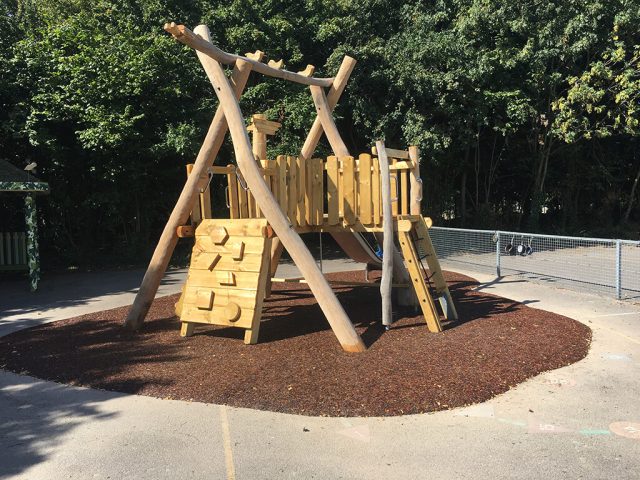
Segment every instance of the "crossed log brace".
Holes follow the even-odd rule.
[[[360,352],[365,350],[364,344],[309,251],[277,204],[263,178],[254,157],[238,101],[245,87],[251,71],[309,86],[316,109],[317,115],[299,156],[305,159],[310,158],[324,132],[335,155],[349,157],[349,152],[341,137],[333,120],[331,113],[343,91],[357,61],[346,55],[335,78],[314,78],[312,65],[298,73],[282,70],[282,62],[262,63],[263,53],[259,51],[244,57],[223,52],[211,43],[209,29],[203,25],[196,27],[193,32],[184,26],[171,23],[163,27],[179,41],[195,50],[219,100],[219,105],[193,167],[159,240],[134,302],[125,320],[125,326],[134,330],[140,328],[154,298],[178,240],[177,228],[186,222],[199,189],[200,178],[214,162],[228,129],[231,135],[237,164],[265,217],[303,275],[343,349],[350,352]],[[221,64],[234,65],[231,78],[227,79]]]

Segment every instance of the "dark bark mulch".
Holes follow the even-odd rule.
[[[422,317],[411,311],[399,312],[399,319],[386,334],[380,325],[380,298],[378,288],[335,287],[336,293],[369,348],[364,354],[344,354],[306,285],[296,284],[274,284],[273,296],[266,302],[258,346],[245,346],[241,329],[202,326],[196,329],[196,335],[187,339],[179,338],[179,324],[173,312],[176,295],[155,300],[143,330],[135,335],[120,328],[128,307],[113,309],[24,330],[0,339],[0,368],[53,381],[148,396],[206,402],[307,415],[347,416],[385,416],[435,411],[484,401],[539,373],[576,362],[587,355],[591,339],[591,330],[577,321],[471,289],[478,284],[470,278],[456,274],[447,274],[461,319],[439,334],[429,333]],[[329,275],[335,280],[362,280],[362,271]]]

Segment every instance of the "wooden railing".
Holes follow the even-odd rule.
[[[276,160],[261,160],[261,171],[276,200],[295,228],[303,231],[305,227],[332,226],[364,226],[368,230],[378,230],[382,224],[380,169],[378,159],[368,154],[362,154],[358,158],[329,156],[326,161],[319,158],[305,160],[299,157],[287,156],[278,156]],[[223,167],[212,167],[213,174],[227,174],[228,186],[226,196],[231,218],[260,218],[264,216],[235,165]],[[392,211],[394,216],[410,214],[410,172],[414,166],[411,160],[392,159],[391,170]]]
[[[0,232],[0,270],[23,270],[28,268],[26,241],[26,236],[25,232]]]

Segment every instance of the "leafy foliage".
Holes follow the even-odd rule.
[[[193,161],[217,104],[193,52],[170,38],[161,28],[164,21],[209,25],[215,43],[225,50],[242,54],[259,48],[294,71],[313,63],[317,75],[333,75],[345,54],[359,61],[334,116],[351,151],[366,151],[376,138],[385,137],[389,146],[419,145],[423,156],[427,214],[454,225],[515,228],[608,235],[639,228],[637,183],[640,167],[634,149],[640,126],[638,2],[623,0],[532,1],[437,0],[433,2],[370,0],[357,2],[318,0],[288,1],[64,0],[2,0],[0,7],[0,56],[6,68],[0,70],[0,137],[2,156],[19,165],[36,159],[41,177],[51,183],[52,195],[43,201],[43,243],[62,265],[139,262],[152,247],[182,186],[185,164]],[[307,88],[253,76],[240,103],[246,116],[259,111],[284,124],[269,148],[270,155],[298,152],[315,113]],[[221,164],[234,160],[228,143],[220,154]],[[214,208],[223,204],[221,189],[214,185]],[[329,153],[328,145],[321,145],[318,154]]]

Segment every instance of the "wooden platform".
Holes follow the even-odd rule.
[[[257,343],[263,300],[269,293],[272,255],[280,256],[271,251],[272,232],[251,192],[236,166],[230,165],[225,167],[213,167],[210,174],[224,174],[227,178],[226,198],[230,219],[208,219],[211,210],[209,197],[201,193],[193,208],[192,223],[196,228],[185,226],[177,233],[181,236],[196,236],[186,285],[176,309],[182,323],[181,335],[190,336],[196,324],[210,324],[239,327],[246,330],[245,343]],[[340,233],[383,232],[383,218],[380,163],[378,158],[368,154],[362,154],[355,158],[350,156],[307,159],[291,156],[280,156],[275,160],[257,160],[259,170],[278,205],[297,233],[321,232]],[[410,205],[421,197],[414,189],[419,160],[412,161],[406,152],[392,150],[400,157],[391,160],[390,171],[393,226],[410,278],[405,278],[415,292],[429,330],[436,333],[442,331],[438,303],[446,319],[457,320],[457,314],[428,231],[431,219],[410,213]]]
[[[275,199],[297,232],[327,231],[382,232],[382,217],[379,160],[369,154],[361,154],[358,158],[329,156],[326,160],[315,158],[306,160],[300,157],[279,156],[274,160],[260,160],[260,170]],[[230,218],[262,218],[263,214],[234,164],[223,167],[212,167],[212,174],[227,174],[228,186],[226,195]],[[410,215],[410,175],[416,164],[410,160],[393,159],[390,166],[391,188],[395,195],[392,201],[393,216]]]

